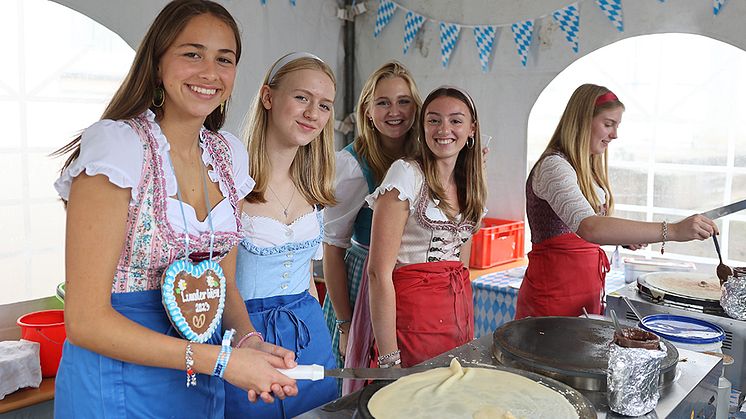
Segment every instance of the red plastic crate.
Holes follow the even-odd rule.
[[[484,269],[522,259],[524,256],[524,238],[525,233],[523,221],[506,220],[491,218],[485,218],[483,221],[483,226],[472,238],[472,246],[469,264],[470,268],[480,269]]]

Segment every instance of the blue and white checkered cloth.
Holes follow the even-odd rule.
[[[526,20],[528,21],[518,22],[511,25],[511,29],[514,35],[514,39],[517,49],[518,54],[521,59],[522,66],[526,66],[528,55],[528,50],[532,40],[533,24],[533,20]]]
[[[447,68],[451,54],[455,48],[457,41],[458,41],[461,27],[457,24],[452,23],[440,22],[440,30],[441,60],[443,68]]]
[[[479,26],[474,27],[473,32],[479,56],[479,60],[483,72],[488,72],[491,57],[497,32],[497,26]]]
[[[561,30],[565,33],[567,41],[572,45],[572,49],[576,54],[578,51],[579,15],[577,4],[572,4],[564,8],[557,10],[552,13],[552,17],[559,25]]]
[[[596,3],[616,28],[618,31],[623,32],[623,20],[621,0],[596,0]]]
[[[514,319],[518,292],[526,267],[518,267],[509,270],[491,273],[474,279],[472,283],[475,318],[475,338],[490,334],[498,327]],[[606,286],[605,290],[607,294],[625,286],[623,269],[609,271],[606,276]]]
[[[379,5],[376,17],[374,32],[374,37],[378,37],[384,27],[388,24],[395,13],[397,9],[396,4],[389,0],[379,0]]]
[[[412,11],[408,11],[405,18],[404,35],[404,42],[403,53],[406,55],[417,33],[424,23],[424,17]]]

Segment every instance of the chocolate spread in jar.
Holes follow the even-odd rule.
[[[638,328],[624,328],[621,332],[621,334],[615,330],[613,342],[614,343],[621,347],[630,348],[640,348],[652,350],[656,350],[660,349],[659,343],[661,339],[656,335]]]

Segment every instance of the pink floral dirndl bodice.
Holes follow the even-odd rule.
[[[145,164],[142,165],[141,179],[137,187],[136,199],[129,206],[125,244],[117,265],[112,286],[112,293],[134,292],[160,289],[162,276],[166,268],[174,261],[185,257],[185,231],[174,231],[167,217],[167,200],[166,183],[163,168],[164,162],[159,153],[157,142],[150,128],[149,121],[144,117],[138,117],[127,121],[141,139]],[[231,150],[226,139],[219,134],[203,129],[202,137],[208,152],[213,160],[213,167],[227,187],[229,192],[227,197],[233,209],[237,227],[237,231],[216,231],[213,247],[214,260],[217,261],[242,240],[238,232],[241,230],[240,214],[237,210],[238,198],[232,174]],[[189,246],[190,252],[208,252],[210,243],[210,230],[197,235],[190,234]]]

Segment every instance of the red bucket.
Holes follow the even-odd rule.
[[[64,310],[47,310],[29,313],[22,316],[17,320],[17,324],[21,327],[21,338],[26,340],[33,341],[40,343],[40,360],[42,375],[44,377],[54,377],[57,372],[62,354],[62,347],[66,337],[66,333],[64,323]]]

